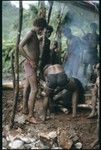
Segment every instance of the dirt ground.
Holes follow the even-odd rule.
[[[54,119],[51,119],[51,118],[47,120],[46,121],[45,123],[41,123],[36,125],[30,124],[22,124],[24,125],[19,127],[22,129],[22,132],[27,134],[30,132],[34,137],[37,133],[36,131],[42,132],[51,131],[54,129],[57,129],[58,127],[63,129],[67,129],[71,127],[73,127],[78,135],[79,135],[80,142],[82,143],[83,147],[83,149],[91,149],[90,145],[96,138],[96,118],[94,119],[88,119],[86,118],[90,112],[90,110],[88,109],[78,109],[78,113],[76,118],[72,118],[72,117],[71,113],[67,115],[62,112],[57,112]],[[2,108],[3,116],[2,120],[3,130],[5,126],[10,124],[11,118],[12,109],[13,103],[13,90],[3,90],[2,101],[3,103]],[[35,112],[36,116],[40,116],[42,108],[42,100],[40,99],[36,101]],[[21,110],[22,104],[22,90],[20,90],[19,97],[18,105],[16,114],[21,114],[22,116],[22,108]],[[4,130],[3,131],[4,133]]]

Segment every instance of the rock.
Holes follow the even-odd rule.
[[[53,131],[49,133],[41,133],[37,136],[39,136],[41,141],[46,145],[50,147],[52,147],[53,143],[56,141],[57,135],[56,131]]]
[[[49,133],[48,136],[50,139],[54,139],[58,136],[57,135],[56,131],[53,131]]]
[[[58,143],[59,147],[62,147],[64,149],[69,149],[67,150],[71,149],[72,145],[73,145],[73,141],[69,138],[65,130],[60,131],[60,135],[59,133],[57,140],[58,138]]]
[[[19,128],[16,130],[12,130],[9,132],[8,132],[6,137],[7,141],[11,141],[9,142],[13,141],[18,138],[20,139],[21,135],[20,135],[22,130]]]
[[[24,148],[27,149],[31,149],[32,147],[28,144],[24,144]]]
[[[57,137],[57,135],[56,131],[53,131],[49,133],[41,133],[37,136],[42,137],[48,139],[53,139]]]
[[[9,125],[5,125],[4,130],[9,131],[10,128]]]
[[[36,139],[34,138],[29,137],[25,136],[27,137],[20,136],[20,139],[23,141],[27,144],[29,144],[36,141]]]
[[[43,143],[39,140],[35,142],[35,147],[37,147],[41,149],[44,149],[44,147]]]
[[[9,135],[10,132],[9,125],[5,125],[3,128],[3,133],[5,137]]]
[[[9,147],[12,149],[24,149],[24,142],[23,141],[19,139],[15,139],[15,140],[9,143]]]
[[[82,143],[79,142],[75,144],[75,148],[77,149],[81,149],[82,147]]]
[[[31,141],[30,138],[21,136],[20,139],[24,142],[28,144],[32,142]]]
[[[33,147],[35,147],[35,142],[28,144],[24,144],[25,148],[29,149]]]
[[[11,135],[10,135],[6,137],[7,141],[12,141],[17,137],[15,137]]]
[[[31,142],[36,142],[36,139],[34,138],[29,138]]]
[[[7,141],[4,137],[2,140],[2,143],[5,148],[7,145]]]

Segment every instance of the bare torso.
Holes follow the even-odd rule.
[[[24,48],[24,49],[26,53],[32,61],[33,62],[38,63],[40,51],[39,50],[39,41],[35,32],[36,31],[32,31],[31,29],[30,33],[31,35],[29,39],[23,48]]]

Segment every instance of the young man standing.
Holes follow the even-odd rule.
[[[39,48],[39,41],[37,35],[37,34],[41,35],[43,31],[47,26],[46,20],[42,18],[38,18],[33,22],[33,26],[32,30],[28,33],[27,34],[24,39],[20,42],[19,47],[19,49],[22,54],[26,59],[25,64],[24,62],[25,75],[26,79],[24,87],[23,96],[23,113],[25,114],[29,114],[27,120],[32,123],[37,123],[35,118],[33,116],[33,111],[35,104],[35,99],[37,92],[37,66],[39,62],[40,49]]]

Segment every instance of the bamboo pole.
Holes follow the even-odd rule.
[[[10,128],[13,128],[14,124],[14,120],[17,106],[17,102],[19,97],[19,51],[18,44],[19,46],[21,32],[22,26],[22,22],[23,12],[23,8],[22,1],[19,1],[19,24],[17,38],[16,44],[15,59],[15,85],[14,96],[14,100],[12,113],[11,120]]]

